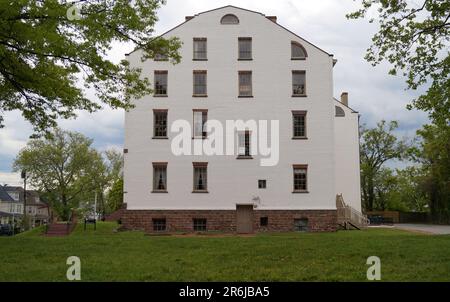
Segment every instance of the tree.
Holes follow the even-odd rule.
[[[392,192],[396,189],[397,185],[397,179],[392,170],[388,168],[383,167],[375,174],[374,181],[374,190],[375,194],[374,199],[374,208],[381,211],[388,210],[392,210]]]
[[[101,214],[104,217],[109,210],[109,192],[122,177],[123,159],[122,153],[119,152],[113,149],[110,149],[101,154],[100,152],[91,158],[91,167],[86,173],[82,180],[85,188],[90,188],[90,190],[84,190],[82,199],[88,207],[88,211],[93,211],[95,196],[97,197],[97,205],[96,212]]]
[[[421,164],[424,174],[422,178],[422,188],[426,193],[431,214],[432,221],[442,223],[450,223],[450,125],[444,126],[426,125],[416,133],[422,138],[420,144],[412,149],[411,155],[414,160]]]
[[[137,1],[119,0],[81,0],[77,1],[53,0],[39,1],[29,0],[0,1],[0,101],[1,115],[5,111],[20,110],[25,119],[33,125],[36,134],[49,133],[51,128],[56,126],[58,118],[74,118],[76,110],[98,111],[104,103],[114,108],[132,108],[131,99],[141,97],[151,92],[148,78],[141,75],[141,69],[131,68],[126,60],[116,63],[108,59],[107,53],[111,48],[111,43],[115,41],[129,43],[142,50],[142,60],[160,55],[164,56],[173,63],[180,62],[180,57],[177,51],[181,42],[176,38],[167,39],[152,37],[154,24],[157,20],[156,11],[165,0],[141,0]],[[86,97],[85,92],[90,88],[94,88],[100,103]],[[3,119],[0,114],[0,128]]]
[[[402,0],[362,0],[362,8],[346,16],[351,19],[364,18],[371,10],[377,14],[377,18],[372,18],[368,22],[378,21],[379,31],[372,38],[373,43],[367,51],[366,60],[375,66],[385,60],[394,66],[389,73],[394,74],[401,70],[407,78],[407,85],[409,89],[415,89],[431,80],[431,84],[425,94],[420,96],[408,105],[409,110],[413,107],[427,112],[435,124],[446,125],[450,122],[450,54],[449,50],[450,32],[450,2],[439,0],[421,0],[419,6],[412,1]]]
[[[107,206],[108,212],[112,213],[113,212],[121,208],[123,203],[123,178],[121,177],[114,182],[111,188],[108,192],[107,199]]]
[[[91,189],[91,184],[86,179],[87,175],[91,175],[93,170],[99,167],[93,164],[98,159],[99,155],[97,151],[91,147],[92,140],[79,133],[55,129],[48,138],[34,139],[30,140],[25,147],[19,153],[15,160],[13,167],[14,171],[26,170],[29,178],[30,185],[42,192],[51,205],[62,219],[68,219],[71,207],[77,207],[80,201],[80,196],[86,191]]]
[[[415,212],[423,212],[427,211],[427,199],[426,194],[423,188],[424,172],[422,167],[411,166],[401,170],[397,169],[396,174],[397,185],[391,195],[390,206],[392,210],[403,210]]]
[[[399,159],[403,158],[406,150],[406,145],[404,141],[399,141],[392,132],[398,127],[398,123],[395,121],[391,121],[387,126],[385,121],[383,120],[377,124],[377,127],[370,129],[366,129],[362,126],[360,135],[361,139],[360,146],[361,174],[362,195],[365,208],[368,211],[372,211],[374,207],[375,193],[375,177],[385,162],[392,159]]]

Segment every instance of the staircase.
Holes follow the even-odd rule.
[[[121,208],[110,214],[105,217],[105,221],[116,221],[120,220],[126,210],[126,203],[124,203]]]
[[[357,229],[359,230],[368,226],[369,222],[368,218],[360,212],[350,206],[345,204],[342,194],[336,195],[337,218],[337,222],[340,227],[347,230],[352,229]]]
[[[74,229],[76,226],[77,222],[77,218],[74,212],[71,212],[69,219],[67,222],[61,223],[55,222],[48,225],[46,229],[45,236],[51,237],[66,236],[70,234]]]
[[[61,236],[65,236],[69,234],[70,234],[70,225],[66,223],[53,223],[49,225],[46,232],[46,236],[52,237]]]

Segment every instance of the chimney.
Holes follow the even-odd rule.
[[[340,102],[346,106],[348,106],[348,92],[342,92],[341,96],[341,100]]]
[[[275,23],[277,22],[277,17],[275,16],[266,16],[266,18],[267,18],[271,21]]]
[[[194,16],[185,16],[185,21],[187,21],[194,18]]]

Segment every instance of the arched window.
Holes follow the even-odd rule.
[[[221,18],[221,24],[239,24],[239,20],[235,15],[231,14],[227,14]]]
[[[295,60],[296,59],[304,59],[307,57],[307,53],[305,49],[300,43],[293,41],[291,43],[291,59]]]
[[[341,107],[337,106],[335,106],[335,116],[338,117],[343,117],[345,116],[345,112],[344,111]]]

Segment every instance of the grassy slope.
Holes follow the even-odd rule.
[[[141,232],[114,232],[115,223],[100,223],[96,232],[92,230],[84,232],[81,225],[69,237],[55,238],[47,238],[40,235],[38,229],[13,238],[0,237],[0,281],[65,281],[67,267],[66,260],[68,256],[78,256],[81,260],[81,276],[83,281],[97,280],[176,281],[312,281],[320,280],[341,281],[366,280],[366,258],[375,255],[381,258],[382,280],[443,280],[450,281],[450,236],[435,236],[415,234],[396,230],[375,230],[312,234],[312,233],[262,234],[251,237],[228,236],[224,237],[199,236],[195,237],[155,236],[146,236]]]

